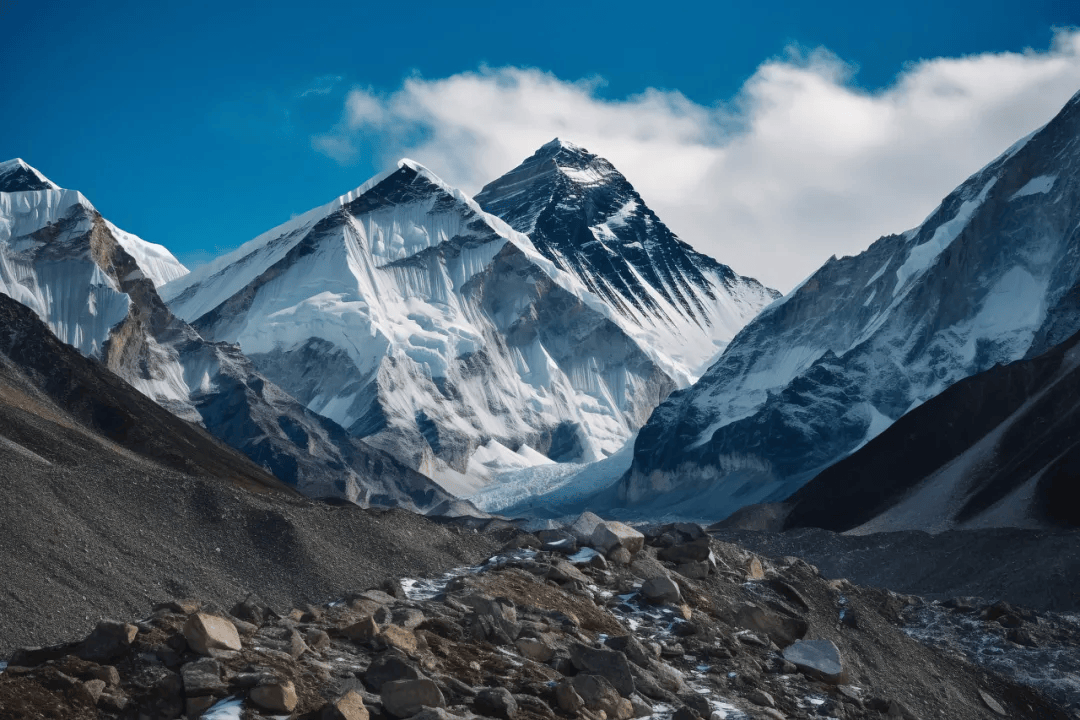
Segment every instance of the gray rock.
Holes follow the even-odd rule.
[[[649,578],[642,586],[640,592],[644,599],[651,603],[659,604],[664,603],[669,603],[674,604],[681,601],[681,594],[678,586],[675,582],[665,575],[660,575]]]
[[[628,634],[619,636],[609,637],[604,641],[605,645],[613,650],[622,652],[633,663],[643,668],[648,669],[654,664],[655,658],[641,643],[634,635]]]
[[[228,689],[221,677],[221,668],[219,662],[212,658],[203,658],[187,663],[180,669],[184,687],[184,691],[187,696],[224,695]]]
[[[363,679],[366,685],[375,692],[379,692],[385,684],[393,681],[422,679],[426,677],[416,666],[397,653],[386,652],[375,659],[364,674]]]
[[[576,643],[569,648],[572,661],[578,670],[600,675],[609,681],[614,689],[621,695],[625,697],[631,695],[635,690],[634,680],[626,655],[618,650],[591,648],[579,643]]]
[[[789,645],[805,636],[809,628],[808,623],[801,618],[785,615],[751,604],[747,604],[740,607],[736,614],[736,622],[739,626],[766,634],[770,639],[782,648]]]
[[[692,579],[706,579],[710,571],[710,563],[706,560],[701,561],[693,561],[679,564],[676,571],[685,577]]]
[[[387,712],[398,718],[408,718],[418,713],[424,708],[445,708],[445,699],[438,687],[431,679],[424,679],[399,680],[385,683],[382,687],[380,693],[382,703]]]
[[[710,544],[708,536],[692,542],[683,544],[677,544],[662,550],[658,553],[658,558],[663,561],[673,562],[680,564],[691,562],[708,561],[710,552]]]
[[[479,691],[473,701],[474,707],[479,714],[490,717],[501,718],[505,720],[514,720],[518,712],[518,705],[512,694],[504,688],[485,688]]]
[[[746,696],[748,700],[759,706],[770,708],[775,707],[775,700],[769,693],[757,688],[754,688],[748,692]]]
[[[995,713],[1003,716],[1007,715],[1005,709],[991,696],[982,690],[980,688],[979,693],[980,697],[986,706]]]
[[[644,547],[644,535],[640,532],[623,523],[615,521],[604,521],[595,526],[589,544],[605,553],[609,553],[617,547],[624,547],[632,556]]]
[[[799,640],[784,649],[783,656],[785,660],[792,663],[802,672],[807,675],[830,683],[837,684],[843,682],[845,673],[838,647],[830,640],[818,639],[820,640]]]
[[[597,515],[589,511],[585,511],[574,520],[571,524],[567,525],[564,529],[575,536],[579,544],[586,544],[590,542],[595,527],[604,520]]]
[[[128,651],[138,632],[138,628],[131,624],[105,620],[98,623],[94,630],[79,647],[76,653],[81,659],[97,662],[107,661],[119,657]]]
[[[542,544],[542,550],[552,552],[559,552],[568,555],[575,553],[578,548],[578,543],[576,537],[572,534],[564,530],[555,529],[557,530],[542,530],[536,533]]]

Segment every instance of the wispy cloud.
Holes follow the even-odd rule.
[[[312,140],[313,148],[346,165],[356,161],[358,140],[382,149],[387,163],[405,154],[469,193],[508,170],[554,136],[566,138],[612,160],[674,231],[699,249],[782,290],[788,290],[831,255],[854,254],[885,233],[901,231],[919,223],[952,188],[1015,141],[1048,121],[1080,87],[1080,30],[1060,30],[1048,50],[923,60],[908,66],[889,87],[870,94],[852,83],[857,70],[825,49],[790,51],[761,65],[732,101],[714,106],[697,104],[676,91],[651,90],[616,101],[599,97],[597,77],[571,82],[534,68],[486,68],[441,79],[410,78],[396,92],[383,96],[358,87],[349,92],[340,124]]]
[[[310,86],[298,93],[298,97],[305,97],[311,95],[324,95],[329,94],[338,83],[342,80],[342,76],[338,75],[324,75],[314,79]]]

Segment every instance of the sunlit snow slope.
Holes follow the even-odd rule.
[[[623,503],[706,508],[720,517],[745,504],[786,497],[814,474],[860,447],[902,415],[957,381],[995,365],[1041,352],[1080,329],[1080,162],[1080,97],[1074,97],[1051,123],[1008,150],[950,194],[922,225],[901,235],[883,237],[858,256],[830,260],[788,296],[772,304],[738,334],[714,366],[690,389],[671,395],[638,434],[632,467],[619,485]]]
[[[508,173],[484,187],[475,199],[481,206],[530,238],[538,251],[560,268],[580,279],[588,289],[609,304],[644,349],[684,387],[699,377],[741,328],[780,294],[691,248],[668,229],[619,171],[608,161],[571,143],[556,138]]]
[[[459,493],[475,491],[494,471],[558,461],[591,462],[615,452],[675,385],[672,375],[630,335],[641,329],[616,312],[573,273],[555,267],[529,240],[415,163],[403,160],[397,169],[242,246],[239,250],[163,288],[170,307],[207,337],[238,343],[261,371],[307,405]]]

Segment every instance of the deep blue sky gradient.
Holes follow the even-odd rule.
[[[568,81],[598,75],[608,81],[599,94],[619,99],[651,87],[677,90],[706,106],[729,100],[762,62],[794,43],[809,48],[824,46],[860,68],[854,81],[869,91],[889,84],[905,64],[923,58],[1048,47],[1054,26],[1080,25],[1080,4],[1072,0],[1033,0],[1028,2],[911,0],[887,3],[821,1],[710,3],[602,2],[517,3],[443,2],[188,2],[167,4],[127,1],[76,3],[0,0],[0,69],[0,159],[22,157],[62,186],[81,190],[112,222],[151,241],[164,244],[186,262],[207,258],[360,184],[379,169],[366,160],[345,168],[311,149],[310,135],[327,131],[341,116],[344,94],[353,85],[391,92],[413,73],[435,79],[487,65],[537,67]],[[342,76],[331,93],[302,95],[325,76]]]

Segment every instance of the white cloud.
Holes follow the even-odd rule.
[[[666,223],[688,243],[743,272],[786,292],[831,256],[858,253],[881,235],[915,227],[950,190],[1017,140],[1048,121],[1080,87],[1080,31],[1059,31],[1049,50],[932,59],[910,64],[889,87],[869,94],[852,83],[856,70],[822,48],[808,53],[795,50],[761,65],[733,101],[710,107],[694,103],[680,93],[652,89],[621,100],[601,99],[597,77],[571,83],[536,69],[486,68],[441,79],[410,78],[398,91],[383,97],[359,88],[349,93],[342,124],[311,141],[316,149],[346,164],[356,160],[355,137],[373,138],[389,162],[405,154],[470,193],[510,169],[556,135],[612,160]]]
[[[342,80],[342,76],[338,75],[325,75],[315,78],[309,87],[299,93],[299,97],[305,97],[311,95],[326,95],[330,93],[336,84]]]

